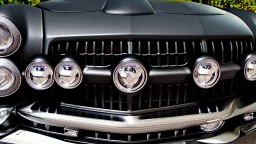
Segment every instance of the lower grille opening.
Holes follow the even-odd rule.
[[[232,97],[236,97],[238,93],[239,81],[238,77],[230,79],[220,80],[217,85],[212,88],[208,89],[202,89],[198,87],[192,83],[183,83],[161,84],[149,84],[140,92],[136,95],[131,97],[123,94],[118,91],[113,84],[82,84],[77,88],[73,90],[66,90],[62,89],[57,86],[52,90],[53,95],[56,99],[58,101],[65,105],[66,104],[96,108],[112,110],[127,111],[148,110],[146,109],[161,108],[175,106],[197,102],[202,102],[217,99],[223,99]],[[132,101],[129,103],[128,97]]]

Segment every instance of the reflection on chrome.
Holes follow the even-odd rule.
[[[78,65],[73,61],[70,59],[67,60],[69,61],[63,61],[58,64],[55,69],[54,74],[54,78],[57,84],[61,87],[67,89],[72,89],[77,87],[81,83],[83,76],[82,71]]]
[[[214,86],[218,81],[220,76],[220,67],[218,63],[218,62],[213,59],[209,58],[203,58],[196,64],[193,75],[193,78],[195,82],[199,87],[204,88],[210,88]]]
[[[250,81],[255,81],[256,79],[256,55],[251,55],[247,61],[245,65],[244,72],[246,78]]]
[[[28,84],[33,88],[38,90],[42,90],[47,89],[52,85],[54,81],[53,80],[53,71],[50,65],[49,65],[44,61],[34,61],[27,67],[25,76]]]
[[[15,80],[15,78],[13,74],[7,69],[4,67],[0,67],[0,89],[1,91],[9,89],[13,84]]]
[[[0,24],[0,53],[2,53],[6,51],[6,49],[7,49],[12,45],[13,41],[13,36],[12,34],[6,25],[7,24],[1,23]]]

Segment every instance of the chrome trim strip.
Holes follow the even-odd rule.
[[[224,144],[232,142],[239,138],[240,134],[240,127],[238,127],[233,130],[235,131],[227,131],[220,134],[216,136],[209,138],[198,140],[197,141],[201,143],[212,144]]]
[[[149,119],[145,119],[141,120],[138,116],[123,116],[124,121],[115,121],[89,118],[74,116],[59,114],[40,112],[31,110],[32,104],[22,108],[18,109],[18,114],[28,120],[38,123],[55,126],[64,127],[68,127],[82,129],[97,131],[116,133],[132,134],[141,133],[147,133],[152,132],[169,130],[178,129],[182,129],[188,127],[209,123],[228,119],[234,116],[242,113],[246,110],[252,110],[252,108],[256,108],[256,102],[252,104],[252,106],[247,107],[239,109],[235,107],[239,99],[235,99],[227,105],[223,111],[212,113],[208,113],[188,115],[174,117],[170,117]]]

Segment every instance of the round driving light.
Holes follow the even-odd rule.
[[[82,81],[83,77],[83,75],[82,71],[76,62],[71,59],[63,59],[56,67],[54,73],[54,78],[57,84],[61,87],[65,89],[73,89],[79,86]]]
[[[251,81],[255,81],[256,79],[256,55],[249,55],[247,58],[247,60],[244,67],[244,74],[247,80]]]
[[[25,77],[28,84],[28,85],[37,90],[44,90],[50,88],[54,82],[53,77],[53,70],[52,68],[45,60],[41,59],[37,59],[35,60],[27,66],[25,73]]]
[[[18,69],[15,65],[15,64],[11,62],[12,61],[6,59],[0,58],[0,97],[2,97],[10,95],[17,91],[21,84],[21,77],[20,73]]]
[[[207,132],[213,132],[219,130],[224,124],[224,122],[222,121],[218,121],[220,122],[215,122],[206,124],[200,125],[201,130]]]
[[[8,19],[0,16],[0,57],[8,56],[12,54],[16,51],[17,51],[21,43],[21,37],[20,33],[14,24]]]
[[[196,64],[194,68],[193,77],[194,81],[199,87],[204,88],[210,88],[214,86],[218,81],[220,77],[220,67],[217,61],[211,58],[200,58],[202,59],[198,59]]]
[[[113,80],[116,87],[122,92],[131,94],[140,91],[145,85],[147,81],[147,76],[148,78],[147,72],[144,66],[139,62],[133,59],[126,59],[122,61],[121,61],[117,67],[115,69],[113,75]]]

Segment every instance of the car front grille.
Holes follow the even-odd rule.
[[[162,41],[164,40],[159,41],[153,40],[149,41],[143,40],[142,41],[136,40],[131,41],[127,40],[118,40],[120,41],[115,40],[111,41],[112,40],[106,41],[100,40],[92,41],[94,40],[86,41],[80,41],[78,42],[74,41],[56,42],[52,43],[49,50],[49,54],[57,59],[63,56],[69,55],[70,56],[76,56],[76,58],[80,63],[84,65],[97,66],[107,66],[112,64],[114,60],[118,60],[118,58],[127,55],[135,55],[146,62],[149,65],[155,67],[166,67],[179,66],[186,65],[188,61],[188,51],[191,51],[201,47],[200,41]]]
[[[86,66],[95,67],[114,67],[119,61],[128,56],[136,56],[143,64],[152,68],[162,68],[185,67],[192,68],[196,59],[202,56],[212,56],[222,65],[236,64],[239,65],[243,62],[246,55],[254,50],[253,42],[246,40],[213,40],[208,40],[96,40],[74,41],[55,41],[50,44],[48,51],[48,55],[52,63],[57,64],[63,57],[73,57],[78,63],[83,70]],[[209,100],[232,97],[238,96],[239,88],[243,80],[235,76],[233,76],[220,80],[217,85],[209,89],[201,89],[195,85],[191,77],[185,81],[175,82],[158,82],[148,83],[143,90],[134,96],[130,96],[119,92],[113,83],[112,78],[111,81],[98,82],[93,79],[90,81],[86,81],[77,88],[72,90],[66,90],[62,89],[56,85],[52,88],[51,92],[57,101],[63,104],[68,104],[110,110],[128,111],[147,110],[145,109],[159,108],[204,101]]]
[[[187,64],[191,60],[206,53],[215,57],[220,64],[231,63],[235,63],[240,62],[244,55],[254,50],[253,44],[251,41],[243,40],[179,40],[147,40],[130,40],[90,40],[86,41],[60,41],[52,42],[48,51],[49,55],[54,58],[53,60],[57,62],[64,56],[71,56],[76,57],[76,59],[81,65],[100,66],[107,66],[113,64],[113,61],[117,60],[121,57],[128,55],[133,55],[137,56],[150,66],[155,67],[165,67],[182,66]]]

